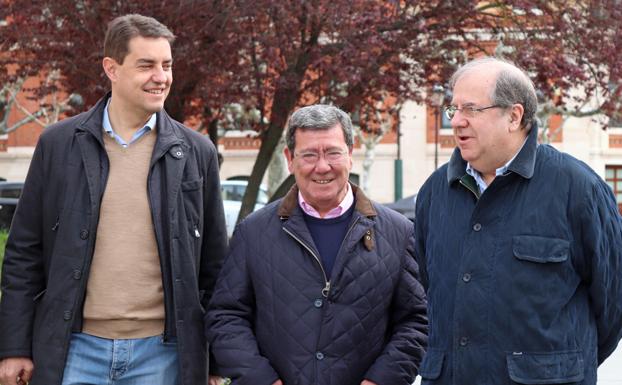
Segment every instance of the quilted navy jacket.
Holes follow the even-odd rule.
[[[287,385],[358,385],[365,377],[381,385],[408,385],[413,382],[426,345],[427,322],[425,297],[418,278],[418,267],[413,257],[414,243],[412,223],[391,210],[371,202],[355,187],[355,208],[351,224],[337,257],[331,277],[326,277],[315,246],[297,202],[297,189],[295,186],[282,201],[278,201],[253,214],[240,224],[233,236],[231,252],[224,265],[206,316],[206,329],[213,356],[212,373],[231,378],[236,385],[270,385],[279,378]]]
[[[417,199],[416,220],[417,254],[428,296],[430,325],[429,348],[420,371],[424,384],[475,384],[479,385],[540,384],[596,384],[596,368],[615,348],[622,334],[622,223],[611,189],[585,164],[546,145],[537,145],[535,125],[524,146],[510,166],[508,173],[495,179],[480,197],[473,179],[465,174],[466,164],[456,149],[449,163],[433,174],[421,189]]]

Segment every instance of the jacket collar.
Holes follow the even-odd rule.
[[[295,183],[287,194],[286,194],[278,208],[277,213],[282,219],[286,219],[293,215],[296,210],[301,210],[298,201],[298,193],[299,189]],[[352,191],[354,195],[354,200],[355,210],[364,216],[369,217],[375,217],[377,214],[370,199],[366,197],[362,190],[355,184],[351,183]]]
[[[154,154],[163,153],[169,150],[172,146],[176,145],[183,144],[182,134],[173,122],[169,115],[163,109],[157,112],[156,124],[157,136]],[[96,137],[99,142],[103,144],[103,113],[108,100],[111,96],[110,90],[106,95],[99,100],[85,115],[84,119],[80,121],[77,128],[78,130],[87,131]]]
[[[535,167],[537,147],[538,145],[537,141],[538,127],[536,122],[534,122],[527,137],[526,142],[516,157],[508,167],[508,171],[516,173],[520,175],[524,178],[529,179],[533,176]],[[448,164],[447,175],[447,180],[450,185],[454,182],[461,179],[466,173],[467,162],[461,156],[459,148],[456,146]]]

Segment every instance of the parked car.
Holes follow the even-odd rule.
[[[23,182],[12,182],[0,181],[0,229],[9,229],[11,224],[16,207],[23,188]]]
[[[227,231],[228,236],[231,237],[238,217],[242,201],[248,182],[243,180],[225,180],[221,182],[221,191],[224,208]],[[253,211],[259,209],[268,203],[269,199],[267,191],[264,186],[260,186],[257,200]]]
[[[405,197],[395,202],[386,204],[384,205],[404,215],[410,220],[414,223],[415,217],[415,210],[416,194]]]

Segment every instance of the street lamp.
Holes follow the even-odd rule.
[[[435,116],[434,125],[435,138],[434,141],[434,169],[436,170],[438,167],[438,139],[440,128],[440,110],[443,103],[445,96],[444,87],[438,83],[433,86],[430,94],[428,98],[430,104],[434,109],[434,118]]]
[[[398,118],[396,130],[397,138],[397,157],[394,161],[394,201],[402,200],[403,180],[403,166],[401,156],[401,124],[400,109],[397,113]]]

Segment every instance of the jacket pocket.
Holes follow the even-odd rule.
[[[190,191],[199,189],[202,186],[203,182],[203,178],[201,178],[196,180],[182,181],[181,186],[181,190],[184,191]]]
[[[582,381],[584,378],[584,365],[582,353],[579,351],[573,351],[565,352],[560,352],[518,353],[511,353],[506,356],[509,375],[511,380],[519,384],[564,384]]]
[[[429,348],[426,353],[422,362],[419,374],[423,379],[427,379],[434,380],[439,378],[442,370],[444,360],[445,352],[441,349]]]
[[[512,237],[512,248],[514,256],[518,259],[528,261],[539,263],[556,263],[566,261],[569,255],[570,242],[563,239],[524,235]]]
[[[181,195],[184,212],[186,216],[186,221],[188,225],[188,231],[190,235],[191,242],[195,244],[194,250],[196,248],[196,244],[198,244],[201,237],[201,232],[203,221],[203,178],[194,180],[182,181],[181,186],[182,193]]]

